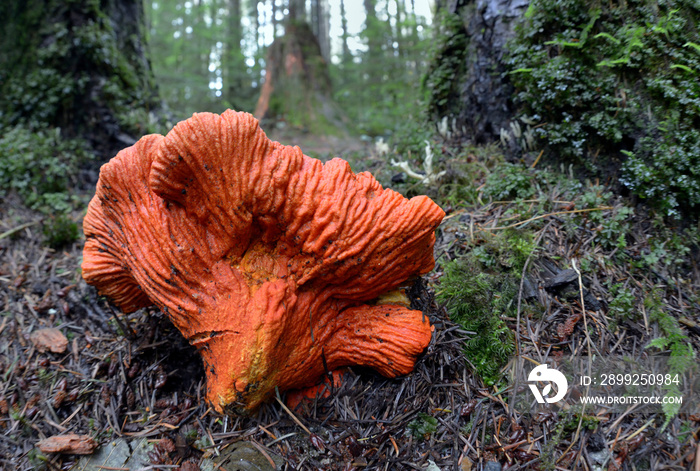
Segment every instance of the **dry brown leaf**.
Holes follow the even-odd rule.
[[[83,455],[92,454],[98,444],[88,435],[67,434],[49,437],[36,443],[42,453],[57,453],[78,454]]]
[[[64,334],[57,328],[46,328],[35,331],[30,335],[30,339],[39,352],[43,352],[50,351],[54,353],[63,353],[67,350],[68,341]]]

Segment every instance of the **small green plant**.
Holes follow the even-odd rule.
[[[560,421],[558,424],[564,432],[569,433],[576,431],[580,425],[582,429],[594,430],[600,422],[599,418],[593,415],[585,414],[584,408],[575,406],[572,410],[564,411],[560,411],[559,414]]]
[[[65,215],[59,215],[48,218],[44,223],[43,232],[45,238],[45,242],[52,248],[57,249],[68,245],[76,241],[79,237],[79,229],[77,223],[69,217]]]
[[[11,128],[0,128],[0,196],[5,196],[8,190],[16,191],[28,207],[48,213],[63,212],[71,209],[72,199],[68,189],[77,182],[78,164],[88,157],[83,141],[63,139],[58,129],[32,131],[27,127],[19,125]]]
[[[612,320],[610,327],[611,331],[615,331],[617,326],[623,321],[632,319],[636,317],[637,313],[635,310],[635,297],[632,291],[626,288],[621,284],[615,284],[610,287],[610,292],[613,298],[608,307],[608,315]]]
[[[206,434],[203,434],[202,436],[194,441],[193,446],[196,449],[201,451],[205,451],[214,444],[209,440],[209,438]]]
[[[525,166],[508,163],[504,163],[499,169],[499,171],[491,173],[487,178],[484,190],[484,194],[491,197],[496,200],[507,200],[519,198],[530,198],[535,194],[536,186],[533,181],[533,175]]]
[[[416,419],[415,419],[408,424],[408,428],[415,439],[420,440],[429,438],[429,436],[437,431],[438,420],[436,418],[421,412]]]
[[[112,318],[108,321],[109,325],[117,335],[122,337],[126,336],[126,334],[119,323],[116,318]],[[111,360],[109,357],[104,360],[108,363]]]
[[[27,457],[34,470],[41,471],[47,469],[48,458],[37,448],[33,448],[28,451]]]
[[[36,373],[38,381],[44,386],[48,386],[54,377],[55,373],[50,370],[48,370],[44,368],[39,368]]]
[[[600,211],[591,211],[579,216],[579,220],[587,219],[597,225],[596,229],[597,233],[596,240],[604,249],[609,250],[616,248],[623,249],[627,246],[627,242],[626,238],[630,231],[631,226],[630,221],[635,212],[632,208],[625,206],[617,206],[612,209],[612,213]],[[604,207],[608,206],[613,196],[611,192],[604,190],[600,185],[594,185],[587,188],[580,198],[582,209],[590,209]]]
[[[506,60],[516,92],[516,101],[524,118],[544,124],[535,131],[557,159],[564,158],[600,176],[619,170],[620,179],[632,192],[659,208],[667,215],[678,215],[681,210],[695,211],[700,205],[700,85],[697,79],[700,68],[699,37],[697,25],[700,20],[700,11],[694,3],[683,0],[670,0],[652,4],[648,2],[620,2],[604,3],[587,0],[534,0],[530,5],[514,39],[509,44]]]
[[[695,355],[689,339],[682,330],[676,318],[662,309],[662,301],[661,294],[657,291],[653,291],[644,298],[644,305],[650,321],[658,323],[661,335],[650,342],[647,348],[656,348],[669,353],[668,368],[668,374],[682,377],[696,365]],[[662,409],[665,415],[664,429],[679,412],[682,404],[675,402],[662,403]],[[666,397],[683,397],[677,383],[663,384]]]

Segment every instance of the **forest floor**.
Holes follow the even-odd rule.
[[[410,376],[390,380],[363,369],[352,369],[330,396],[291,412],[277,398],[251,417],[223,417],[204,404],[204,375],[198,355],[159,311],[152,307],[123,316],[80,278],[81,239],[56,251],[45,244],[40,214],[25,209],[15,197],[5,198],[0,208],[0,469],[101,470],[151,469],[214,470],[392,470],[639,469],[700,470],[700,419],[696,352],[700,351],[699,279],[696,241],[677,240],[642,210],[624,210],[626,204],[595,185],[575,183],[529,169],[515,170],[486,151],[443,146],[439,154],[446,182],[436,188],[411,184],[380,157],[358,158],[375,152],[358,141],[319,140],[297,142],[307,154],[325,158],[339,154],[352,162],[354,171],[370,169],[386,184],[393,178],[405,194],[429,193],[448,213],[436,235],[437,269],[411,288],[412,306],[425,312],[435,326],[433,340]],[[635,405],[537,408],[523,380],[517,380],[523,358],[531,365],[554,362],[583,351],[645,364],[652,343],[676,362],[665,370],[680,373],[684,407],[679,410],[643,410]],[[478,363],[464,346],[483,335],[490,344],[515,345],[507,361],[496,365],[500,378],[486,383],[476,372],[492,365]],[[37,443],[51,436],[79,433],[78,444],[95,452],[86,456],[39,452]],[[484,333],[460,318],[457,324],[447,314],[481,303],[492,331]],[[83,213],[76,212],[71,217],[81,223]]]

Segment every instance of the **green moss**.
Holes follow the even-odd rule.
[[[69,140],[63,139],[58,129],[42,129],[33,131],[24,126],[19,125],[4,130],[0,137],[0,196],[5,196],[8,191],[16,191],[28,207],[48,213],[65,212],[71,208],[73,199],[69,191],[71,187],[77,184],[79,163],[90,157],[82,140]]]
[[[473,334],[465,343],[465,354],[486,384],[493,385],[501,379],[501,371],[514,352],[514,341],[513,334],[502,318],[515,315],[516,298],[519,288],[519,280],[525,261],[535,248],[530,234],[513,231],[508,231],[494,237],[491,241],[477,246],[464,256],[445,264],[443,277],[437,292],[437,299],[446,305],[451,318]]]
[[[441,9],[435,21],[436,27],[435,38],[437,38],[428,54],[431,66],[425,76],[423,85],[428,91],[429,95],[428,102],[432,108],[428,110],[430,114],[438,117],[459,115],[459,103],[452,98],[458,95],[458,82],[453,78],[464,76],[469,40],[460,16],[448,13],[445,9]]]
[[[415,439],[420,440],[429,438],[431,434],[435,433],[437,430],[438,421],[436,418],[421,412],[418,417],[409,423],[407,427]]]
[[[509,44],[510,53],[506,58],[522,115],[541,124],[536,130],[552,152],[600,174],[609,173],[611,167],[621,169],[623,183],[637,195],[649,201],[669,215],[675,215],[681,210],[700,210],[700,110],[700,57],[698,28],[700,12],[696,1],[670,0],[651,3],[641,1],[604,3],[582,0],[535,1],[531,3],[516,38]]]
[[[43,231],[46,243],[52,248],[57,249],[75,242],[79,237],[79,229],[77,223],[67,216],[65,215],[57,215],[49,218],[44,224]]]
[[[128,121],[119,118],[135,108],[146,108],[153,103],[153,84],[152,77],[137,53],[140,47],[138,38],[118,35],[104,9],[109,8],[98,2],[67,2],[31,0],[27,2],[15,2],[8,20],[0,25],[19,29],[16,35],[3,35],[0,42],[0,63],[14,65],[0,70],[0,126],[10,127],[22,124],[33,130],[39,130],[47,126],[63,128],[64,133],[76,136],[85,132],[85,127],[94,126],[96,116],[110,112],[123,124]],[[139,131],[126,127],[125,132]]]

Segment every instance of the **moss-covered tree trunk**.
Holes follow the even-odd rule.
[[[450,123],[455,118],[456,129],[465,131],[468,138],[477,143],[490,142],[499,138],[501,129],[508,129],[514,112],[512,102],[513,88],[505,75],[506,69],[502,62],[506,42],[513,37],[516,20],[525,13],[530,0],[437,0],[438,17],[442,22],[439,26],[443,39],[442,48],[427,75],[426,80],[430,93],[430,110],[435,120],[439,121],[447,117]]]
[[[258,119],[272,119],[283,120],[292,126],[312,132],[323,133],[333,133],[343,129],[342,113],[330,94],[332,90],[328,66],[321,54],[320,47],[308,24],[301,20],[289,20],[286,26],[284,36],[275,39],[268,52],[265,80],[256,106],[255,115]]]
[[[153,75],[145,52],[144,37],[144,17],[141,0],[72,0],[3,0],[0,4],[0,120],[1,127],[26,126],[33,130],[60,128],[61,135],[67,138],[85,138],[102,157],[109,157],[117,150],[129,144],[142,133],[148,131],[149,113],[159,106]]]

